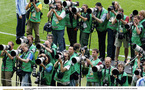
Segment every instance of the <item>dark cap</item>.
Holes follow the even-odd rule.
[[[101,6],[103,5],[99,2],[98,2],[94,5]]]

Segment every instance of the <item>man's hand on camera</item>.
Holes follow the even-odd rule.
[[[33,0],[32,4],[34,5],[35,4],[35,0]]]
[[[81,15],[78,13],[80,12],[76,13],[76,15],[80,17]]]
[[[113,77],[117,78],[117,75],[113,75]]]
[[[42,63],[39,65],[43,67],[45,65]]]

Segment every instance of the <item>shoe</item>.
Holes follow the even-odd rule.
[[[125,64],[128,59],[125,59],[124,62]]]
[[[117,67],[118,63],[119,60],[114,60],[114,66]]]

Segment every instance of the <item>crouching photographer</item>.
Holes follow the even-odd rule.
[[[87,76],[87,85],[85,86],[101,86],[101,82],[100,84],[101,80],[100,78],[101,76],[101,71],[103,67],[101,60],[98,58],[99,50],[97,49],[93,49],[92,51],[92,55],[93,59],[89,60],[90,59],[86,59],[87,63],[86,65],[89,66],[89,70]]]
[[[34,59],[33,53],[34,52],[30,51],[27,45],[28,44],[22,43],[20,47],[23,52],[21,56],[17,55],[20,53],[16,53],[16,58],[21,61],[22,61],[22,64],[20,68],[22,70],[21,75],[23,76],[19,77],[22,79],[20,79],[21,83],[21,86],[30,86],[31,85],[30,81],[31,83],[30,75],[31,77],[32,67],[31,67],[33,63],[34,65],[34,62],[33,57]]]
[[[48,85],[46,86],[51,86],[52,77],[53,73],[53,68],[54,70],[53,65],[50,61],[51,61],[50,56],[45,54],[40,54],[38,58],[36,60],[36,64],[40,65],[42,68],[41,73],[40,77],[41,75],[41,80],[40,78],[41,82],[42,87],[43,86]],[[38,82],[39,82],[39,81],[38,80]]]
[[[113,86],[128,86],[128,76],[126,72],[124,72],[124,69],[125,67],[123,63],[119,63],[117,69],[113,69],[112,72],[111,79],[111,83],[115,85]]]
[[[64,52],[63,57],[64,57],[63,59],[61,55],[59,55],[58,61],[54,64],[55,70],[57,67],[57,72],[55,73],[55,77],[54,78],[57,82],[57,86],[70,86],[70,76],[71,72],[70,68],[71,66],[71,62],[69,60],[69,53],[68,52]]]
[[[121,7],[120,9],[119,7],[118,12],[115,19],[113,20],[112,24],[118,23],[117,24],[117,31],[115,43],[116,49],[115,60],[115,64],[113,65],[117,66],[118,62],[119,51],[122,44],[123,43],[124,44],[124,48],[125,60],[123,61],[126,61],[128,56],[128,46],[129,48],[127,37],[127,33],[126,35],[127,31],[125,28],[125,26],[129,21],[129,17],[125,15],[124,16],[124,11]]]
[[[111,66],[111,58],[110,57],[106,57],[105,60],[105,65],[103,69],[102,70],[101,84],[101,86],[112,86],[111,81],[111,77],[110,79],[112,69],[115,67]]]
[[[13,75],[13,69],[15,65],[15,61],[13,56],[10,55],[12,54],[10,54],[14,46],[14,44],[11,40],[9,43],[8,41],[8,45],[0,45],[0,56],[3,56],[2,62],[1,73],[1,80],[2,86],[12,86],[11,81],[11,79]]]

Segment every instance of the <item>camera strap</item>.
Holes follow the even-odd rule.
[[[6,65],[6,59],[9,57],[5,54],[7,53],[4,53],[3,63],[4,67],[4,71],[5,71]]]
[[[105,66],[104,76],[103,80],[105,80],[106,74],[106,68]],[[109,73],[110,75],[110,71],[111,67],[109,67]],[[109,76],[108,79],[109,81]]]

